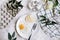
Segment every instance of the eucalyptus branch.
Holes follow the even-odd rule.
[[[47,17],[42,15],[39,17],[43,19],[39,20],[43,23],[41,24],[45,24],[45,26],[50,25],[58,24],[56,22],[52,21],[51,21],[47,18],[45,18]]]
[[[23,1],[19,1],[19,2],[16,0],[11,0],[7,3],[6,3],[8,11],[9,10],[11,10],[13,18],[14,17],[16,16],[16,12],[17,14],[20,7],[21,10],[23,7],[24,6],[20,3]],[[16,10],[16,11],[15,12],[15,10]]]
[[[15,0],[12,0],[7,3],[7,7],[10,9],[18,9],[18,7],[24,8],[23,7],[23,5],[22,5],[20,0],[19,2]]]
[[[15,36],[15,32],[13,32],[12,36],[9,32],[8,35],[8,40],[16,40],[17,38]]]

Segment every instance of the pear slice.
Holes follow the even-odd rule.
[[[25,21],[28,22],[34,22],[35,21],[34,17],[30,16],[32,15],[28,15],[25,17]]]

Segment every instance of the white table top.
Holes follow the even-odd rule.
[[[24,5],[23,9],[18,13],[16,17],[12,20],[8,26],[9,27],[7,27],[4,29],[0,29],[0,40],[8,40],[8,32],[12,34],[15,30],[15,23],[18,18],[22,15],[28,13],[29,13],[33,12],[28,9],[26,3],[27,5],[28,0],[23,0],[22,4]],[[41,28],[40,27],[39,31],[35,31],[32,36],[31,39],[32,40],[53,40],[43,32]],[[27,40],[21,37],[16,33],[17,40]],[[58,39],[53,39],[56,40]]]

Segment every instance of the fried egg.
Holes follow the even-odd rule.
[[[19,30],[23,33],[27,34],[29,31],[27,26],[25,25],[27,24],[22,23],[24,24],[20,24],[19,26]]]

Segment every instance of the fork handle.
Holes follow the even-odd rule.
[[[31,34],[28,39],[29,40],[30,40],[31,36]]]

